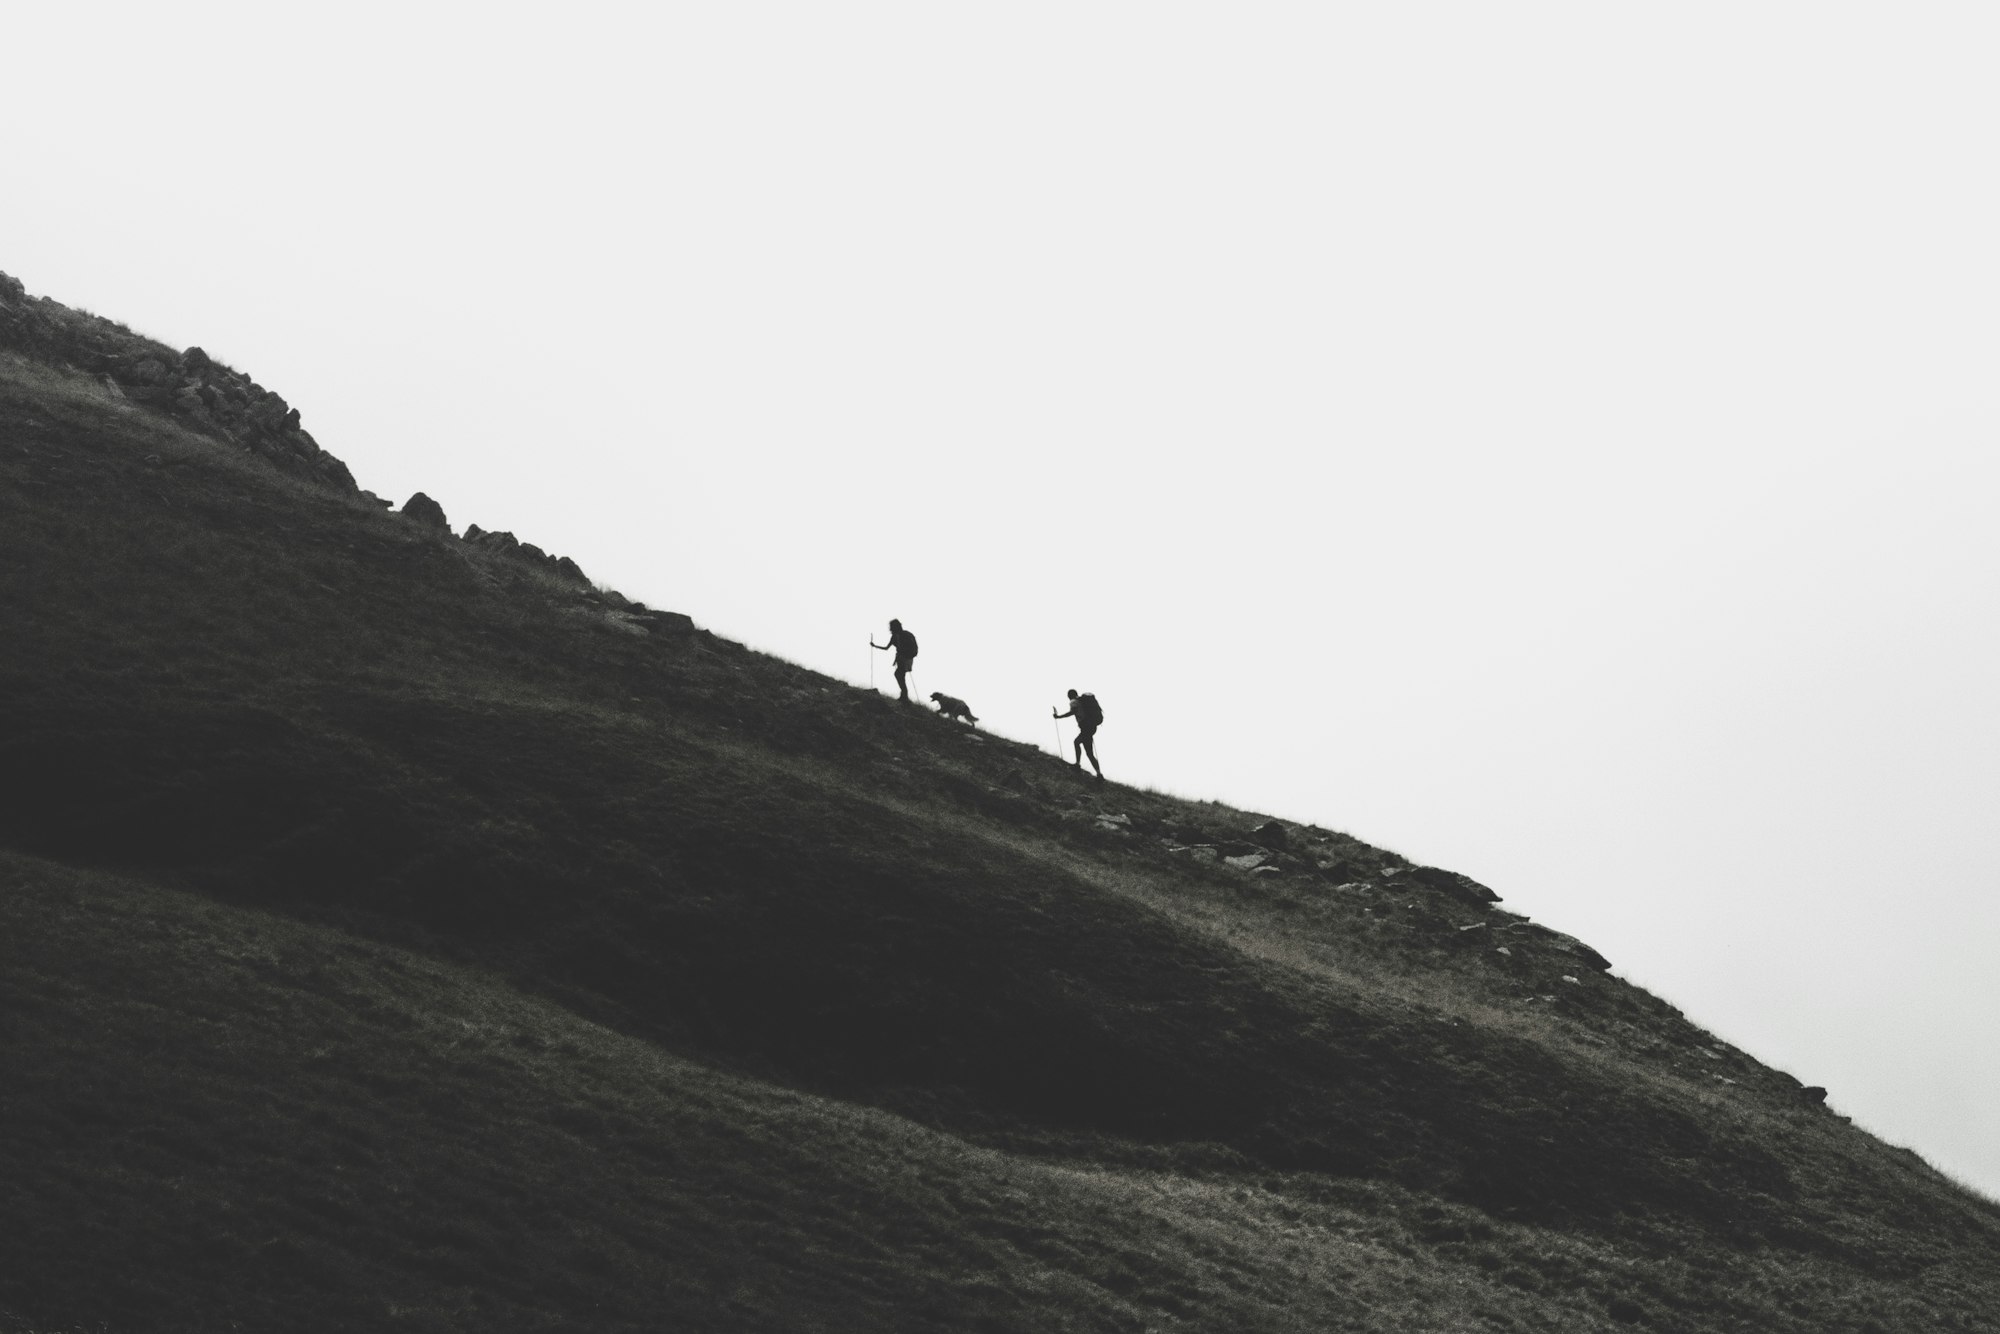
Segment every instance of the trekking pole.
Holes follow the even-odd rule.
[[[875,680],[873,652],[875,648],[871,635],[869,643],[871,650],[869,657],[869,687],[872,693],[875,689]]]

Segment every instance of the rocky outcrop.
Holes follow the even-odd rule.
[[[589,586],[591,582],[578,565],[568,557],[553,556],[533,544],[520,542],[511,532],[484,530],[474,523],[468,526],[463,536],[465,542],[482,550],[520,560],[567,581]]]
[[[46,363],[83,371],[97,377],[111,394],[171,416],[186,427],[253,453],[282,469],[351,493],[358,489],[346,465],[325,451],[302,426],[298,410],[242,373],[217,362],[197,346],[179,352],[111,321],[40,298],[29,297],[20,281],[0,273],[0,346]]]
[[[408,519],[427,527],[449,532],[450,526],[445,512],[439,503],[420,491],[411,496],[405,503],[401,512]]]

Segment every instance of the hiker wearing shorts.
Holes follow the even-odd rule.
[[[904,628],[899,620],[893,618],[889,623],[889,643],[879,645],[870,640],[871,647],[880,650],[894,650],[894,675],[899,691],[899,698],[906,703],[910,698],[905,680],[918,652],[918,645],[915,636]]]
[[[1061,713],[1051,712],[1055,718],[1074,717],[1079,727],[1075,743],[1077,756],[1072,767],[1081,768],[1083,758],[1087,755],[1099,781],[1103,782],[1103,773],[1094,751],[1094,734],[1103,721],[1103,711],[1093,695],[1070,689],[1067,693],[1071,709]]]

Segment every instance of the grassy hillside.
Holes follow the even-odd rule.
[[[1165,1330],[2000,1330],[2000,1213],[1609,973],[1587,947],[1489,904],[1473,885],[1333,831],[1078,778],[1052,757],[778,661],[378,506],[327,462],[287,469],[215,424],[132,400],[45,345],[0,352],[0,571],[11,632],[0,639],[0,1026],[10,1078],[0,1082],[0,1330],[358,1329]]]

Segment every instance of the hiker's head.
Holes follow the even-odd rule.
[[[889,623],[890,628],[893,630],[898,630],[902,628],[900,620],[892,618]]]
[[[1067,691],[1067,697],[1072,700],[1075,700],[1078,696],[1078,692],[1072,688]]]

